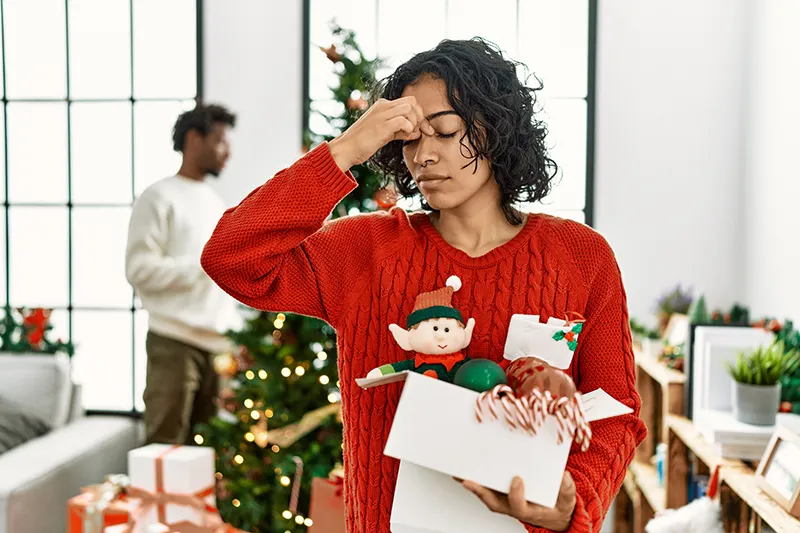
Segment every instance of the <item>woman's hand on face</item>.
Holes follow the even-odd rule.
[[[364,163],[383,146],[394,140],[415,140],[423,134],[432,135],[436,132],[425,118],[422,110],[414,97],[405,97],[390,101],[382,99],[378,101],[355,123],[338,137],[329,142],[329,146],[332,155],[338,166],[345,172],[353,166]]]
[[[469,481],[463,481],[462,485],[479,497],[491,511],[513,517],[522,522],[554,531],[565,531],[569,529],[576,503],[576,486],[570,473],[565,470],[556,504],[552,509],[525,501],[523,480],[517,477],[513,480],[508,494],[503,494]]]

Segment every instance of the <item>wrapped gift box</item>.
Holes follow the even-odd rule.
[[[130,481],[130,512],[136,519],[136,528],[133,533],[146,530],[146,525],[159,523],[168,525],[186,522],[202,526],[208,512],[216,507],[215,492],[215,453],[213,448],[207,447],[153,444],[128,452],[128,465]],[[195,501],[202,501],[207,507],[194,506],[177,503],[160,503],[156,505],[146,505],[147,499],[166,495],[167,500],[182,496],[194,497]],[[147,496],[144,501],[136,494],[143,494]]]
[[[309,527],[309,533],[346,533],[343,494],[343,478],[338,476],[333,479],[316,477],[312,480],[309,516],[313,525]]]
[[[105,527],[120,524],[127,524],[129,516],[127,502],[118,500],[110,503],[103,509],[96,511],[97,515],[93,514],[90,508],[94,501],[95,495],[85,492],[68,500],[67,507],[68,518],[67,523],[67,533],[101,533]]]

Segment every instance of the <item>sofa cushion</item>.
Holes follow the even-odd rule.
[[[46,421],[54,428],[60,427],[67,423],[70,415],[72,388],[69,359],[62,354],[57,355],[41,354],[0,354],[0,390],[5,397],[25,407],[27,411],[38,416]]]
[[[0,396],[0,455],[29,441],[44,435],[51,430],[51,425],[39,417],[29,412],[23,407]]]

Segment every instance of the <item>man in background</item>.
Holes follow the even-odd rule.
[[[236,116],[222,106],[197,104],[196,108],[179,116],[173,130],[173,148],[182,154],[182,164],[177,174],[160,180],[146,189],[134,203],[129,228],[126,255],[126,276],[149,313],[149,324],[146,342],[147,366],[144,419],[148,443],[187,444],[193,441],[193,427],[215,415],[218,382],[213,363],[214,355],[230,350],[230,344],[222,333],[240,325],[235,301],[228,296],[205,274],[199,262],[202,250],[226,207],[222,199],[206,180],[207,176],[218,177],[230,155],[228,132],[235,124]]]

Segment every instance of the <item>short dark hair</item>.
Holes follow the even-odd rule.
[[[178,118],[173,128],[173,147],[175,151],[182,152],[184,148],[186,135],[191,130],[195,130],[204,136],[208,135],[211,131],[214,123],[223,123],[234,128],[237,116],[221,105],[215,104],[210,104],[206,105],[198,103],[194,109],[182,113]]]
[[[445,82],[449,102],[466,124],[466,138],[476,151],[470,151],[461,138],[462,153],[468,154],[476,168],[479,157],[488,159],[501,192],[501,206],[508,221],[517,226],[522,220],[514,205],[518,201],[538,202],[549,194],[558,168],[549,155],[545,142],[547,126],[535,118],[536,92],[542,89],[541,81],[537,87],[528,87],[518,78],[517,67],[521,64],[504,57],[502,52],[494,45],[481,38],[475,38],[468,40],[443,40],[432,50],[417,54],[376,86],[373,98],[398,99],[406,87],[428,74]],[[404,196],[409,197],[420,194],[404,162],[401,141],[393,141],[381,148],[372,158],[372,164],[393,179],[399,192]]]

